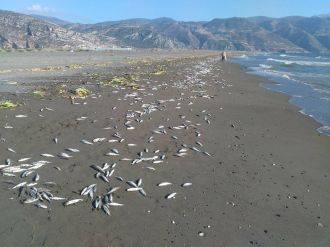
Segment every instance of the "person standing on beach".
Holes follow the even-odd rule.
[[[226,54],[226,53],[224,50],[221,54],[221,58],[223,62],[224,61],[227,59]]]

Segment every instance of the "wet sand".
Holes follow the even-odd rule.
[[[109,66],[97,72],[98,76],[83,73],[79,76],[50,77],[42,83],[51,94],[41,99],[25,94],[2,94],[0,98],[8,98],[24,104],[14,109],[0,111],[0,165],[8,158],[12,160],[12,166],[17,165],[20,158],[31,157],[26,163],[41,160],[47,160],[52,162],[35,171],[41,176],[36,187],[49,188],[53,195],[70,199],[81,198],[85,201],[64,208],[63,201],[44,202],[48,209],[38,208],[32,204],[21,204],[26,195],[18,196],[18,190],[10,188],[23,181],[32,182],[33,174],[25,178],[1,176],[0,197],[0,234],[1,246],[277,246],[330,246],[330,240],[330,192],[330,151],[330,138],[319,134],[316,130],[318,124],[312,119],[299,113],[296,107],[288,104],[288,96],[268,91],[257,86],[266,79],[247,74],[234,64],[221,62],[217,57],[204,58],[184,58],[172,60],[136,63],[116,68]],[[123,207],[110,207],[111,216],[107,216],[102,210],[93,210],[91,200],[86,196],[80,196],[81,189],[96,182],[98,187],[95,195],[102,195],[111,187],[120,186],[113,196],[115,202],[122,203]],[[94,93],[85,99],[75,99],[76,104],[72,104],[70,99],[55,95],[56,88],[65,82],[68,89],[74,89],[82,84]],[[125,86],[101,86],[100,82],[126,73],[140,76],[133,82],[141,86],[138,91]],[[108,184],[95,176],[96,172],[90,165],[101,165],[105,162],[117,164]],[[163,163],[155,164],[147,160],[134,165],[122,158],[137,159],[140,151],[144,157],[166,155]],[[147,195],[125,191],[129,186],[125,182],[142,178],[142,185]],[[66,160],[56,156],[67,148],[78,148],[80,153],[69,153],[74,157]],[[90,141],[96,138],[107,138],[90,146],[82,143],[82,139]],[[187,154],[183,158],[174,155],[186,144]],[[109,142],[115,133],[119,133],[124,142]],[[105,156],[113,147],[119,150],[119,156]],[[135,111],[148,112],[140,116],[136,114],[131,119],[125,114]],[[172,182],[171,186],[157,187],[158,182]],[[166,194],[177,192],[175,199],[165,199]],[[154,133],[162,124],[166,133]],[[54,154],[54,158],[40,157],[42,153]],[[181,187],[184,182],[192,182],[190,187]],[[127,130],[127,125],[135,126],[135,130]],[[52,186],[43,184],[50,181],[57,184]],[[192,150],[197,148],[212,155]],[[138,145],[134,147],[127,146],[130,142]],[[124,181],[120,181],[114,177],[119,175]],[[15,115],[28,115],[17,119]],[[148,143],[152,135],[155,142]],[[8,151],[8,147],[14,149],[16,153]],[[52,140],[58,138],[57,144]]]

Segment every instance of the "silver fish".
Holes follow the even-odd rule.
[[[18,162],[22,162],[32,159],[30,158],[22,158],[18,160]]]
[[[19,188],[24,186],[28,183],[26,182],[22,182],[16,185],[11,189],[14,189]]]
[[[170,199],[175,198],[175,197],[177,193],[175,192],[173,193],[171,193],[165,196],[166,199]]]
[[[64,150],[75,153],[80,152],[80,150],[79,149],[71,148],[67,148]]]
[[[142,189],[141,187],[132,187],[127,189],[126,190],[126,191],[131,192],[138,191]]]
[[[106,214],[110,216],[110,211],[108,207],[109,206],[103,205],[102,204],[102,209]]]
[[[62,152],[61,153],[57,155],[61,158],[68,159],[74,157],[66,153]]]
[[[168,182],[162,182],[158,184],[157,185],[157,186],[162,187],[172,185],[172,183]]]
[[[28,198],[23,201],[24,204],[28,204],[33,203],[39,200],[38,198]]]
[[[120,189],[120,187],[115,187],[111,188],[106,194],[108,194],[106,195],[111,194]]]
[[[124,204],[122,204],[114,202],[110,202],[109,205],[110,206],[124,206]]]
[[[94,140],[93,138],[93,143],[101,142],[106,140],[106,138],[95,138]]]
[[[39,208],[47,209],[47,205],[46,205],[42,203],[37,203],[33,205],[37,206]]]
[[[72,199],[74,200],[70,200],[64,203],[64,206],[67,206],[75,204],[83,201],[83,199]]]
[[[133,181],[127,181],[126,183],[131,186],[136,188],[139,186]]]
[[[11,148],[7,148],[7,150],[11,152],[16,153],[16,151],[15,150]]]
[[[83,143],[89,145],[93,145],[93,143],[88,141],[84,139],[80,141]]]
[[[60,200],[66,200],[66,198],[60,197],[53,197],[55,196],[51,197],[51,200],[57,200],[55,201]]]
[[[56,157],[54,155],[45,153],[43,154],[41,154],[41,156],[46,157],[53,157],[51,158]]]

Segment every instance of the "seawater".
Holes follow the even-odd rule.
[[[284,93],[291,96],[289,102],[301,108],[300,112],[313,118],[323,126],[318,129],[319,132],[330,136],[330,55],[318,54],[288,54],[266,53],[258,53],[254,54],[249,54],[233,57],[231,60],[241,65],[251,73],[268,78],[276,82],[275,84],[266,83],[260,85],[270,90]]]

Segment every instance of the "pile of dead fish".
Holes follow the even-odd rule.
[[[61,201],[64,206],[74,205],[84,201],[90,201],[93,209],[98,210],[110,215],[110,207],[122,207],[124,204],[114,201],[114,194],[120,190],[120,187],[110,187],[104,192],[99,192],[97,183],[90,184],[82,188],[77,188],[81,197],[79,198],[69,198],[63,196],[57,195],[49,188],[58,185],[52,181],[44,182],[45,188],[39,186],[40,176],[36,171],[47,166],[53,162],[46,160],[41,160],[27,163],[31,158],[20,158],[14,163],[11,159],[6,159],[4,164],[0,166],[1,175],[16,178],[19,173],[19,178],[20,182],[16,184],[13,181],[11,189],[18,191],[18,197],[21,203],[35,205],[36,207],[45,209],[49,208],[51,203]],[[111,148],[105,155],[115,159],[118,158],[118,162],[127,161],[133,166],[140,166],[149,170],[156,171],[155,165],[160,165],[171,157],[185,158],[191,152],[211,157],[210,153],[204,150],[204,146],[201,141],[202,132],[200,131],[201,123],[193,123],[187,119],[186,115],[180,115],[179,120],[181,124],[165,126],[163,123],[151,130],[146,145],[153,143],[161,135],[167,135],[170,142],[175,142],[176,146],[181,146],[175,152],[163,151],[156,148],[150,151],[148,147],[142,147],[135,157],[123,157],[120,151],[116,148]],[[143,102],[141,96],[151,96],[142,89],[138,92],[125,94],[124,99],[129,101],[131,106],[139,106],[138,110],[129,109],[124,116],[124,132],[138,129],[140,124],[151,119],[153,113],[166,110],[169,105],[174,105],[176,109],[180,110],[182,106],[183,98],[160,99],[147,103]],[[98,182],[103,183],[110,183],[110,179],[114,178],[124,183],[129,187],[124,191],[138,193],[145,198],[148,194],[142,184],[142,177],[135,180],[125,180],[116,174],[117,163],[109,164],[104,162],[103,165],[91,164],[91,173]],[[207,75],[210,71],[208,62],[201,62],[187,72],[186,80],[174,83],[173,87],[180,89],[187,89],[188,87],[197,86],[199,91],[189,91],[194,94],[190,99],[201,97],[209,99],[213,98],[200,89],[204,85],[203,76]],[[125,133],[120,133],[117,125],[105,127],[104,130],[114,130],[111,139],[103,137],[82,139],[76,144],[83,144],[89,146],[92,150],[96,143],[120,143],[124,142],[129,147],[134,147],[138,145],[125,139]],[[84,155],[79,149],[70,147],[57,154],[45,153],[40,154],[40,156],[51,160],[56,158],[68,160],[78,155]],[[196,146],[183,143],[178,136],[182,135],[185,130],[188,136],[188,133],[194,133],[196,140],[195,142]],[[210,124],[212,115],[205,110],[201,111],[204,116],[203,120],[206,125]],[[164,199],[174,199],[178,193],[174,191],[164,194]],[[158,187],[164,187],[172,185],[173,183],[165,181],[157,184]],[[192,185],[192,182],[183,182],[180,186],[184,188]],[[156,87],[152,87],[152,91],[156,91],[160,88],[168,84],[161,84]],[[81,116],[75,121],[84,121],[89,118],[85,116]],[[8,147],[8,151],[12,153],[17,153],[14,149]],[[27,115],[17,115],[16,118],[27,118]],[[53,141],[57,144],[59,139],[54,137]],[[14,127],[7,125],[3,127],[9,129]],[[118,88],[118,90],[128,90],[125,88]],[[61,168],[57,166],[56,169],[61,171]],[[189,101],[188,106],[194,103]],[[100,98],[95,95],[95,99]],[[116,110],[116,106],[111,109]]]

